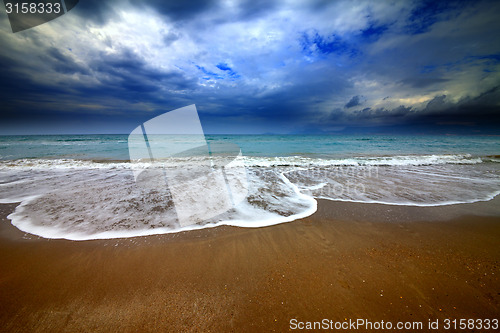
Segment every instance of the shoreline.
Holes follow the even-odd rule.
[[[417,206],[411,205],[345,201],[339,201],[327,199],[315,199],[319,205],[333,207],[319,213],[321,217],[331,220],[348,221],[395,222],[402,222],[409,223],[425,221],[437,221],[444,222],[464,216],[489,216],[500,217],[500,194],[487,201],[479,201],[471,203],[460,203],[432,206]],[[254,227],[248,226],[243,227],[236,225],[221,225],[147,235],[121,237],[85,239],[48,238],[30,233],[19,229],[11,224],[11,222],[7,217],[21,202],[5,204],[0,203],[0,221],[7,221],[8,225],[0,222],[0,238],[5,238],[9,240],[18,240],[22,239],[31,240],[57,240],[73,242],[110,241],[116,240],[139,239],[145,240],[162,237],[174,239],[178,237],[186,237],[190,235],[207,232],[211,229],[215,230],[227,228],[246,229],[257,229],[270,227],[318,217],[318,209],[311,215],[286,222]],[[359,210],[355,207],[364,207]]]
[[[224,226],[170,234],[119,239],[76,241],[45,239],[25,234],[11,225],[5,217],[17,204],[0,204],[0,268],[3,274],[0,280],[0,322],[7,331],[143,331],[289,331],[291,318],[300,321],[363,319],[374,321],[422,321],[450,318],[497,318],[500,311],[500,218],[499,197],[487,202],[435,207],[408,207],[318,200],[318,211],[308,218],[262,228],[243,228]]]

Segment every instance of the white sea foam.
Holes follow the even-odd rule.
[[[398,156],[370,157],[331,158],[319,159],[300,156],[278,157],[246,157],[247,165],[252,166],[268,167],[285,166],[308,167],[317,166],[321,167],[334,166],[410,166],[431,165],[454,164],[477,164],[482,163],[481,157],[474,157],[469,154],[454,154],[452,155],[420,155]]]
[[[311,215],[316,211],[316,198],[345,201],[422,206],[430,206],[490,200],[500,193],[499,165],[494,161],[466,155],[427,155],[421,156],[364,157],[325,159],[314,159],[302,156],[280,157],[244,157],[248,182],[248,195],[242,202],[232,209],[202,222],[184,227],[179,224],[171,195],[168,190],[142,188],[137,186],[133,174],[133,165],[128,162],[103,162],[62,159],[55,160],[31,159],[0,162],[0,203],[22,202],[9,217],[14,225],[24,231],[48,238],[62,238],[78,240],[127,237],[167,233],[225,225],[245,227],[260,227],[291,221]],[[163,168],[175,168],[190,163],[195,164],[204,157],[157,160],[156,165]],[[148,166],[144,161],[134,165]],[[228,179],[236,185],[237,181]]]
[[[243,156],[245,164],[249,167],[281,167],[285,166],[302,167],[355,166],[411,166],[432,165],[455,164],[478,164],[484,161],[500,163],[500,159],[489,157],[474,157],[469,154],[451,154],[447,155],[421,155],[368,157],[328,158],[312,158],[301,156],[269,157]],[[99,161],[67,159],[19,159],[17,160],[0,160],[0,170],[27,169],[74,169],[81,168],[104,169],[127,169],[131,168],[131,163],[127,161]],[[176,167],[181,163],[191,163],[214,157],[194,156],[196,157],[185,157],[171,158],[155,161],[164,166]],[[135,162],[140,164],[140,160]]]
[[[26,170],[19,175],[19,171],[5,171],[1,173],[2,178],[12,182],[2,183],[1,202],[22,202],[9,217],[14,225],[21,230],[47,238],[63,238],[75,240],[126,237],[174,232],[221,225],[233,225],[251,227],[258,227],[291,221],[312,214],[316,208],[316,200],[303,194],[281,174],[269,169],[264,172],[248,171],[249,193],[246,199],[231,210],[200,223],[184,227],[179,224],[170,192],[166,189],[162,191],[158,189],[145,189],[137,186],[134,180],[132,170],[124,168],[120,169],[103,169],[82,168],[78,169],[62,169]],[[14,174],[25,177],[23,181],[15,179]],[[239,183],[229,179],[235,186]],[[227,177],[231,178],[232,173],[227,173]],[[186,201],[191,197],[186,194]]]
[[[418,206],[433,206],[460,203],[468,203],[490,200],[500,193],[500,178],[498,174],[498,166],[494,164],[465,165],[461,164],[450,164],[446,165],[392,166],[335,167],[321,168],[317,167],[304,170],[290,170],[286,175],[304,193],[318,198],[342,201],[363,202]]]

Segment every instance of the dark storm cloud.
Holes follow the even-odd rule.
[[[328,122],[339,125],[348,126],[352,126],[357,125],[357,126],[390,125],[401,123],[409,115],[413,108],[401,105],[401,106],[391,109],[379,108],[375,109],[369,108],[358,109],[350,112],[346,112],[341,109],[334,109],[328,117],[321,119],[322,122]]]
[[[138,7],[145,6],[153,8],[160,13],[174,20],[183,20],[190,19],[217,6],[217,1],[209,0],[193,0],[189,1],[161,0],[148,0],[150,1],[134,2]]]
[[[361,104],[360,97],[361,96],[354,96],[345,104],[345,108],[349,108],[360,105]]]
[[[122,96],[128,94],[127,98],[133,98],[138,95],[143,99],[145,93],[159,93],[162,89],[167,88],[175,91],[179,90],[194,89],[196,85],[195,81],[185,78],[180,71],[174,72],[158,71],[148,67],[146,62],[140,57],[131,51],[126,49],[122,53],[115,55],[111,55],[101,54],[100,57],[89,64],[91,69],[96,72],[107,74],[99,77],[101,85],[108,88],[116,89],[116,92]],[[148,95],[147,98],[153,97]]]
[[[4,21],[0,27],[0,94],[3,124],[26,121],[32,114],[48,118],[94,120],[128,119],[129,124],[121,129],[125,132],[141,121],[175,108],[196,103],[207,131],[226,132],[301,132],[305,128],[323,133],[342,129],[396,126],[426,128],[481,127],[493,132],[500,127],[498,120],[500,98],[497,87],[499,82],[500,40],[492,31],[499,30],[498,16],[500,5],[491,1],[473,2],[454,1],[444,2],[417,1],[383,2],[315,1],[288,4],[275,1],[140,1],[118,0],[104,1],[82,0],[70,13],[45,25],[17,34],[11,34]]]
[[[459,134],[467,134],[471,130],[476,133],[482,133],[497,134],[500,127],[500,107],[497,102],[500,101],[500,89],[497,87],[484,93],[477,97],[470,99],[465,99],[455,104],[445,103],[444,100],[445,96],[440,96],[430,101],[423,113],[413,116],[410,120],[413,125],[421,124],[434,129],[436,131],[452,132]]]
[[[74,8],[71,13],[80,16],[84,20],[83,24],[91,22],[95,24],[102,25],[112,20],[117,18],[117,11],[118,11],[128,4],[129,1],[125,0],[108,0],[104,1],[100,0],[81,0]]]
[[[448,102],[447,104],[445,100],[446,99],[446,95],[440,95],[442,96],[437,96],[427,103],[426,109],[424,110],[433,112],[436,111],[440,111],[450,106]]]
[[[455,134],[496,134],[500,125],[500,107],[498,103],[500,99],[500,85],[474,98],[466,98],[456,103],[447,102],[445,95],[437,96],[428,102],[424,110],[418,112],[414,108],[401,105],[393,109],[379,108],[374,109],[370,108],[359,109],[349,112],[339,109],[332,110],[328,116],[319,120],[327,129],[328,126],[341,125],[345,128],[354,128],[358,131],[367,131],[377,132],[384,128],[391,132],[413,131],[440,134],[450,133]]]
[[[94,23],[99,25],[103,25],[111,21],[119,18],[119,12],[128,9],[139,11],[143,11],[148,8],[174,21],[181,20],[188,20],[217,7],[219,1],[207,0],[192,0],[188,1],[166,0],[151,0],[145,1],[123,0],[82,0],[75,8],[75,13],[80,16],[86,21]]]
[[[52,47],[47,50],[45,54],[40,55],[40,59],[44,64],[52,63],[52,67],[56,72],[64,74],[72,74],[79,73],[84,75],[88,75],[90,74],[89,70],[80,64],[77,63],[72,59],[62,54],[57,48]]]
[[[185,78],[181,71],[159,71],[149,68],[144,60],[127,48],[120,53],[109,55],[101,53],[94,59],[89,61],[87,67],[75,62],[68,52],[65,56],[59,49],[51,47],[39,55],[39,60],[46,69],[50,69],[56,73],[66,75],[79,74],[84,77],[94,76],[97,82],[90,85],[80,82],[73,82],[71,86],[49,79],[49,74],[46,81],[34,72],[22,74],[22,69],[16,61],[5,57],[2,62],[7,67],[0,74],[0,82],[4,102],[9,101],[20,101],[30,95],[46,96],[43,100],[50,99],[64,101],[94,100],[99,98],[110,99],[114,98],[135,102],[143,100],[162,102],[160,90],[167,89],[173,91],[194,89],[196,85],[196,80]],[[44,105],[35,105],[39,108]]]
[[[424,0],[426,1],[417,2],[415,7],[412,10],[408,18],[406,29],[410,34],[420,34],[429,31],[434,24],[440,21],[448,19],[454,14],[456,9],[463,9],[467,6],[473,4],[473,1],[456,0],[442,1]]]

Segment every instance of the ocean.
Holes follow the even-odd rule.
[[[130,161],[129,135],[42,135],[37,136],[0,136],[0,203],[21,203],[8,218],[20,230],[46,238],[61,238],[73,240],[103,239],[169,233],[225,225],[245,227],[258,227],[293,221],[311,215],[316,211],[317,199],[416,206],[433,206],[488,201],[500,194],[500,136],[442,136],[320,135],[206,135],[208,154],[198,150],[176,156]],[[181,148],[190,139],[185,136],[163,138]],[[226,151],[223,147],[239,147],[240,152]]]

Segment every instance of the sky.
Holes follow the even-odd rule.
[[[12,32],[5,9],[0,6],[0,134],[129,133],[140,124],[160,114],[192,104],[196,104],[205,134],[344,134],[348,133],[415,134],[500,134],[500,1],[281,1],[255,0],[241,1],[81,0],[68,14],[44,24],[18,33]]]

